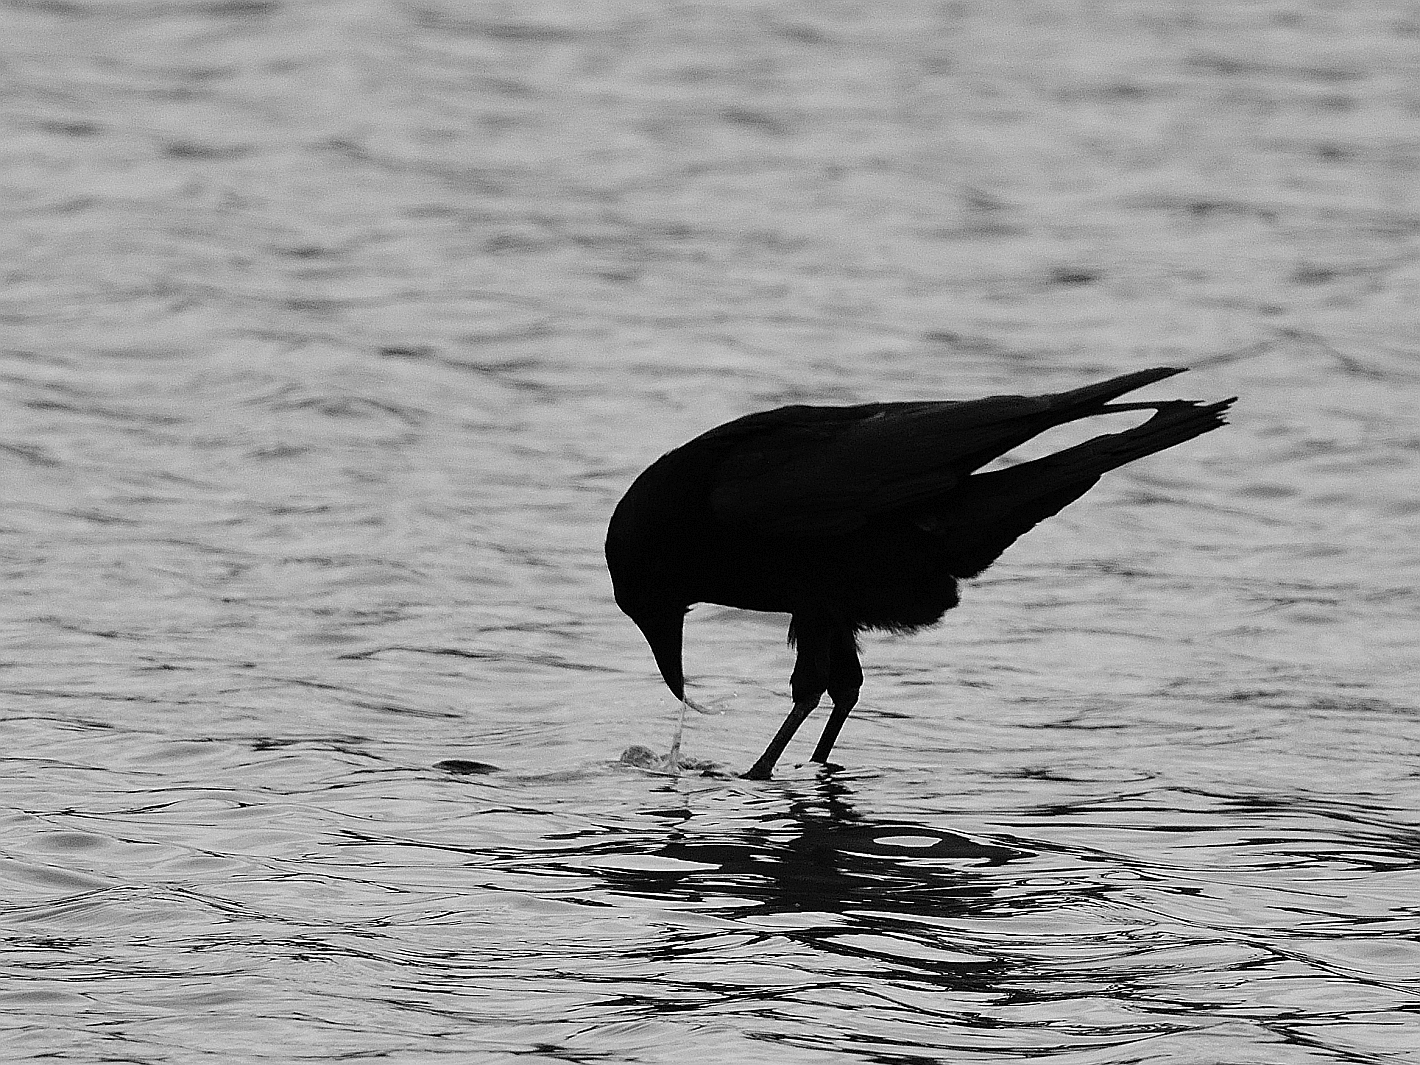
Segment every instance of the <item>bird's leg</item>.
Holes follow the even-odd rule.
[[[831,635],[829,666],[828,693],[835,704],[811,758],[813,762],[826,763],[843,725],[857,701],[863,677],[855,639],[850,629],[835,629]]]
[[[805,719],[818,704],[828,685],[829,651],[829,632],[826,627],[796,615],[791,626],[791,638],[797,641],[797,660],[791,679],[791,690],[794,701],[792,709],[761,756],[744,775],[747,779],[768,780],[775,764],[785,748]]]
[[[826,763],[843,725],[857,701],[858,689],[855,688],[848,694],[835,697],[833,710],[811,757],[811,762]]]
[[[774,765],[801,724],[818,704],[822,695],[816,695],[812,699],[796,700],[791,711],[762,755],[743,776],[748,779],[759,780],[770,779]]]

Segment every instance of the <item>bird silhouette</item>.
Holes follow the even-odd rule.
[[[643,632],[665,683],[685,707],[682,644],[684,615],[696,602],[790,614],[789,641],[798,650],[791,678],[792,710],[746,777],[766,780],[791,737],[827,692],[834,706],[811,758],[825,763],[863,684],[856,635],[869,630],[909,633],[933,624],[958,603],[958,581],[982,574],[1019,536],[1085,494],[1105,472],[1219,428],[1233,399],[1212,403],[1187,400],[1111,403],[1125,393],[1184,371],[1155,367],[1065,392],[1035,396],[997,396],[965,401],[888,402],[846,406],[786,406],[724,423],[662,456],[638,476],[615,508],[607,532],[606,555],[617,603]],[[1080,419],[1129,410],[1153,410],[1151,418],[1132,429],[1100,436],[1048,456],[989,472],[975,472],[1044,431]],[[679,759],[679,729],[671,758]]]

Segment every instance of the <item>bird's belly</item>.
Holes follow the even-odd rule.
[[[938,552],[920,536],[867,540],[840,537],[831,539],[763,540],[748,543],[726,538],[698,570],[703,578],[693,592],[694,600],[758,611],[796,613],[818,611],[864,629],[907,630],[932,624],[959,602],[957,582]]]

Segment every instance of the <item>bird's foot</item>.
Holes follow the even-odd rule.
[[[755,763],[752,767],[741,775],[742,779],[765,781],[772,779],[773,762],[767,763],[762,759]]]

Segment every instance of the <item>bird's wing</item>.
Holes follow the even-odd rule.
[[[696,441],[710,443],[721,457],[712,478],[711,503],[715,515],[726,523],[782,535],[837,535],[857,528],[874,516],[944,494],[972,472],[1051,426],[1110,410],[1107,402],[1125,393],[1183,371],[1177,368],[1160,367],[1137,371],[1061,393],[1038,396],[998,396],[962,402],[883,403],[841,408],[796,406],[751,415],[712,430]]]
[[[876,515],[943,494],[975,469],[1048,427],[1053,397],[1000,396],[964,402],[885,403],[841,408],[789,407],[754,415],[707,434],[724,433],[724,455],[716,472],[710,503],[716,516],[726,523],[780,535],[833,535],[851,531]]]

